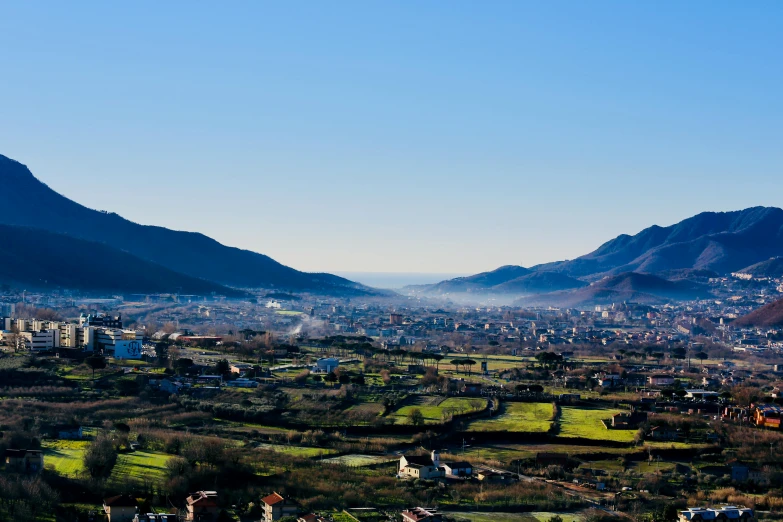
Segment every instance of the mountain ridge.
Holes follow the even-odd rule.
[[[3,199],[7,210],[0,215],[0,224],[37,228],[90,241],[99,242],[188,276],[211,281],[228,286],[250,288],[271,288],[332,294],[374,294],[375,290],[331,274],[305,273],[283,265],[266,255],[223,245],[215,240],[197,232],[174,231],[163,227],[134,223],[116,214],[94,210],[61,195],[36,178],[27,166],[0,154],[0,182],[4,188]],[[35,201],[35,207],[26,203],[31,199]]]

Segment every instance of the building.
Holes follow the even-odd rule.
[[[283,496],[276,492],[266,497],[261,500],[264,506],[264,522],[274,522],[285,517],[296,517],[299,512],[299,507],[297,503],[291,499]]]
[[[90,326],[117,329],[122,329],[122,320],[121,313],[114,317],[103,314],[81,314],[79,320],[79,326],[82,327]]]
[[[467,462],[462,461],[460,462],[443,462],[440,467],[443,471],[445,477],[456,477],[463,478],[472,476],[473,472],[473,466]]]
[[[55,431],[58,439],[65,440],[79,440],[83,438],[83,430],[82,426],[78,425],[63,425],[55,427]]]
[[[440,457],[438,451],[433,451],[429,456],[413,456],[403,455],[400,460],[398,475],[400,478],[411,479],[432,479],[444,477],[444,470],[441,469]]]
[[[673,386],[675,383],[675,378],[670,375],[666,375],[658,374],[656,375],[652,375],[648,377],[648,381],[650,385],[655,386],[664,386],[662,387]]]
[[[107,517],[108,522],[133,522],[136,517],[137,507],[137,502],[135,498],[129,495],[118,495],[104,500],[103,505],[103,509]]]
[[[139,514],[134,517],[133,522],[178,522],[178,516],[174,514],[159,514],[150,513],[146,514]]]
[[[651,429],[648,436],[653,440],[662,441],[673,441],[678,439],[679,435],[676,429],[666,426],[656,426]]]
[[[38,450],[27,450],[7,449],[4,454],[5,470],[20,473],[36,473],[41,471],[44,466],[44,456],[42,451]]]
[[[719,521],[732,521],[749,522],[754,520],[754,513],[752,509],[733,506],[726,506],[719,508],[690,508],[684,511],[679,511],[679,522],[705,522],[714,520]]]
[[[339,360],[335,358],[322,358],[317,361],[314,370],[317,372],[321,372],[328,373],[333,371],[337,369],[339,365]]]
[[[22,331],[16,336],[17,350],[22,351],[38,352],[51,351],[59,347],[60,341],[60,334],[58,329],[47,329],[40,331]]]
[[[118,359],[141,359],[142,355],[142,351],[143,333],[130,330],[124,330],[109,328],[97,328],[95,334],[95,347],[98,351],[103,350],[105,354],[112,356]]]
[[[443,516],[434,511],[418,507],[402,513],[402,518],[403,522],[440,522],[444,519],[441,517]]]
[[[781,425],[781,417],[783,417],[783,407],[773,404],[764,404],[762,405],[754,405],[752,413],[752,421],[758,426],[768,427],[769,428],[780,429]]]
[[[186,513],[185,520],[196,522],[212,522],[216,521],[219,513],[218,498],[217,492],[213,491],[200,491],[190,495],[186,500]]]

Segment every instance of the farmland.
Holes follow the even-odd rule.
[[[131,481],[139,483],[150,483],[159,484],[166,480],[167,474],[167,470],[166,465],[170,457],[169,455],[162,453],[146,451],[134,451],[136,452],[120,454],[109,478],[109,483],[118,485],[124,482]]]
[[[465,521],[478,522],[546,522],[557,515],[565,522],[580,522],[584,519],[581,515],[572,513],[554,513],[542,512],[520,513],[500,513],[459,512],[455,513],[445,513],[459,522]]]
[[[487,403],[486,399],[449,398],[444,400],[442,397],[424,396],[414,398],[411,404],[406,405],[396,411],[393,415],[399,424],[408,424],[410,421],[410,415],[414,410],[418,410],[422,413],[426,424],[438,424],[448,419],[453,415],[479,411],[485,407]]]
[[[633,442],[636,432],[635,430],[614,430],[606,429],[601,421],[610,418],[617,413],[621,413],[621,410],[605,409],[582,409],[574,407],[563,407],[560,422],[560,437],[567,438],[580,438],[596,440],[605,440],[628,443]]]
[[[551,403],[506,403],[501,414],[489,419],[483,419],[472,422],[469,427],[469,431],[481,432],[486,431],[525,432],[548,432],[553,418],[553,407]]]
[[[43,444],[45,466],[50,466],[54,467],[55,472],[64,476],[75,476],[83,472],[83,456],[88,443],[83,441],[77,441],[58,440],[54,441],[48,441]]]

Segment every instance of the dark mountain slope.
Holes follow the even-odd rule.
[[[778,258],[774,258],[754,264],[743,269],[739,272],[750,274],[756,277],[763,277],[778,278],[783,277],[783,258],[779,257]]]
[[[635,273],[626,273],[615,276],[607,277],[586,287],[570,291],[563,291],[537,295],[522,298],[514,303],[521,306],[551,306],[570,307],[589,306],[597,304],[607,304],[626,301],[648,304],[654,304],[677,300],[690,300],[710,297],[708,287],[687,281],[669,281],[652,275]]]
[[[720,213],[706,212],[685,220],[669,227],[653,226],[634,236],[622,235],[606,243],[593,252],[573,260],[545,264],[531,268],[537,271],[560,271],[572,276],[596,279],[604,275],[631,271],[653,273],[674,270],[690,269],[707,270],[723,273],[739,270],[756,262],[783,254],[783,210],[777,208],[755,207],[746,210]]]
[[[65,234],[87,240],[100,242],[187,275],[239,287],[270,287],[328,293],[367,293],[370,289],[334,275],[304,273],[285,266],[262,254],[225,246],[210,238],[198,233],[173,231],[162,227],[139,225],[114,214],[93,210],[72,201],[57,193],[35,178],[26,166],[0,155],[0,182],[3,211],[0,215],[0,224],[27,226]]]
[[[199,295],[207,295],[213,293],[234,297],[245,296],[243,292],[208,281],[177,273],[158,265],[105,245],[33,228],[0,225],[0,281],[29,289],[48,289],[60,287],[71,290],[146,293],[179,293]]]
[[[755,326],[760,327],[774,327],[783,326],[783,299],[782,299],[766,305],[732,322],[732,326],[745,327]]]

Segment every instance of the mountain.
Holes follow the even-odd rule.
[[[774,327],[783,326],[783,299],[782,299],[766,305],[732,322],[732,326],[744,327],[746,326],[769,327]]]
[[[573,277],[595,280],[604,276],[627,272],[658,273],[666,271],[686,269],[706,270],[724,274],[736,271],[772,257],[783,256],[783,209],[767,207],[753,207],[745,210],[719,213],[705,212],[668,227],[652,226],[633,236],[622,235],[604,244],[591,253],[572,260],[545,264],[533,267],[533,271],[556,271],[565,273]]]
[[[653,275],[630,272],[613,276],[609,276],[586,287],[568,291],[562,291],[524,297],[514,303],[520,306],[548,306],[571,307],[590,306],[598,304],[608,304],[620,302],[632,302],[646,304],[658,304],[678,300],[692,300],[706,298],[711,295],[707,286],[687,281],[670,281]]]
[[[174,231],[161,227],[136,224],[115,214],[90,209],[59,194],[35,178],[27,167],[0,154],[0,185],[2,189],[3,211],[0,215],[0,224],[32,227],[100,243],[129,253],[139,258],[189,276],[236,287],[258,288],[259,287],[332,294],[361,294],[372,293],[371,289],[334,275],[305,273],[283,265],[264,255],[249,251],[225,246],[206,236],[198,233]]]
[[[0,244],[4,245],[0,251],[0,282],[32,290],[58,288],[97,292],[159,293],[177,293],[199,295],[215,293],[232,297],[241,297],[244,292],[201,279],[181,274],[101,243],[92,242],[38,229],[4,225],[0,225]]]
[[[779,257],[776,257],[754,264],[739,271],[740,272],[750,274],[756,277],[760,277],[779,278],[783,277],[783,258]]]
[[[585,282],[571,277],[565,274],[556,272],[533,272],[528,274],[494,286],[490,289],[495,293],[508,294],[517,294],[544,293],[556,291],[580,288],[589,285]]]
[[[481,273],[476,275],[456,278],[429,285],[419,285],[408,287],[424,292],[434,294],[474,292],[480,292],[497,285],[508,282],[512,280],[532,273],[529,269],[519,266],[511,265],[507,265],[492,271]]]

